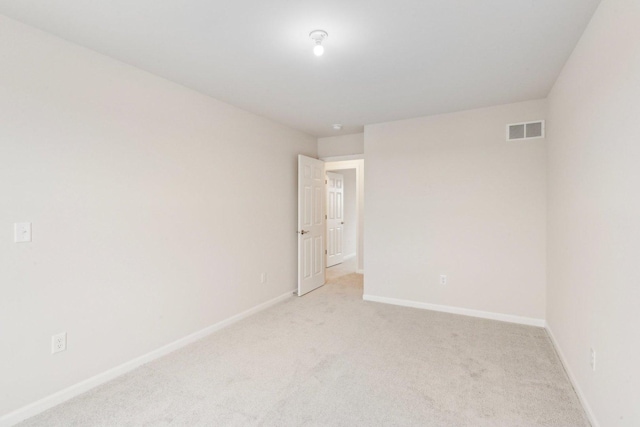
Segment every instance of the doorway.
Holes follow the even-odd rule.
[[[330,177],[327,178],[327,220],[326,224],[327,230],[326,240],[328,249],[332,243],[340,245],[335,247],[331,257],[327,256],[327,260],[325,274],[327,283],[338,277],[352,273],[364,274],[364,255],[363,251],[364,229],[364,159],[333,161],[325,163],[325,170],[328,176],[332,174],[338,174],[342,183],[340,189],[341,195],[333,194],[334,198],[332,207]],[[342,218],[337,220],[336,209],[341,209],[338,205],[338,197],[342,197]],[[338,179],[334,175],[334,186],[337,187],[336,183]],[[335,235],[331,236],[332,231]],[[337,233],[341,233],[340,237]]]
[[[343,262],[331,271],[340,272],[339,277],[346,277],[351,273],[364,273],[364,257],[363,246],[364,232],[364,159],[346,160],[332,159],[332,161],[324,161],[299,154],[298,159],[298,284],[297,296],[301,296],[318,288],[326,283],[326,232],[326,193],[325,171],[338,171],[355,170],[355,220],[350,221],[355,227],[355,256],[349,259],[347,263]],[[355,279],[362,284],[362,276]],[[353,189],[349,197],[353,197]],[[344,268],[350,268],[345,273]]]

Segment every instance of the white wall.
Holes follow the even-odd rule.
[[[296,288],[296,217],[297,153],[316,156],[316,139],[25,26],[0,16],[0,123],[0,415],[6,413]],[[33,243],[13,244],[13,222],[33,222]],[[68,351],[50,355],[51,334],[67,331]],[[260,272],[268,272],[268,283],[260,285]]]
[[[317,142],[318,150],[318,157],[322,159],[333,157],[360,155],[364,153],[364,133],[359,133],[360,134],[343,135],[331,137],[318,138]]]
[[[602,426],[640,426],[640,268],[640,42],[640,2],[633,0],[605,0],[601,4],[549,96],[548,211],[548,285],[547,320],[570,373],[595,419]],[[590,348],[596,350],[596,372],[590,369]]]
[[[429,117],[365,126],[365,146],[367,166],[365,266],[365,295],[462,308],[543,320],[545,312],[545,223],[546,214],[545,165],[546,145],[544,139],[513,143],[505,141],[505,124],[545,118],[546,102],[541,100]],[[439,285],[439,274],[448,275],[448,285]]]

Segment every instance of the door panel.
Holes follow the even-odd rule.
[[[325,280],[324,262],[325,258],[324,238],[325,230],[324,205],[324,162],[299,154],[298,185],[298,295],[301,296],[323,285]]]
[[[344,176],[337,173],[327,172],[327,230],[327,249],[326,266],[329,267],[343,262],[344,255],[342,250],[343,244],[344,212],[343,204],[344,192]]]

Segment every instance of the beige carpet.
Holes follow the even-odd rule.
[[[154,425],[203,426],[522,426],[589,426],[544,329],[362,301],[362,275],[348,274],[301,298],[295,297],[26,421],[24,426],[131,426]]]

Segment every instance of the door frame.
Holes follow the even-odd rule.
[[[320,159],[325,161],[325,171],[337,171],[351,169],[356,169],[356,215],[357,219],[356,236],[356,261],[357,263],[356,272],[364,275],[364,158],[358,158],[354,159],[353,156],[345,156],[343,157],[331,157]]]

